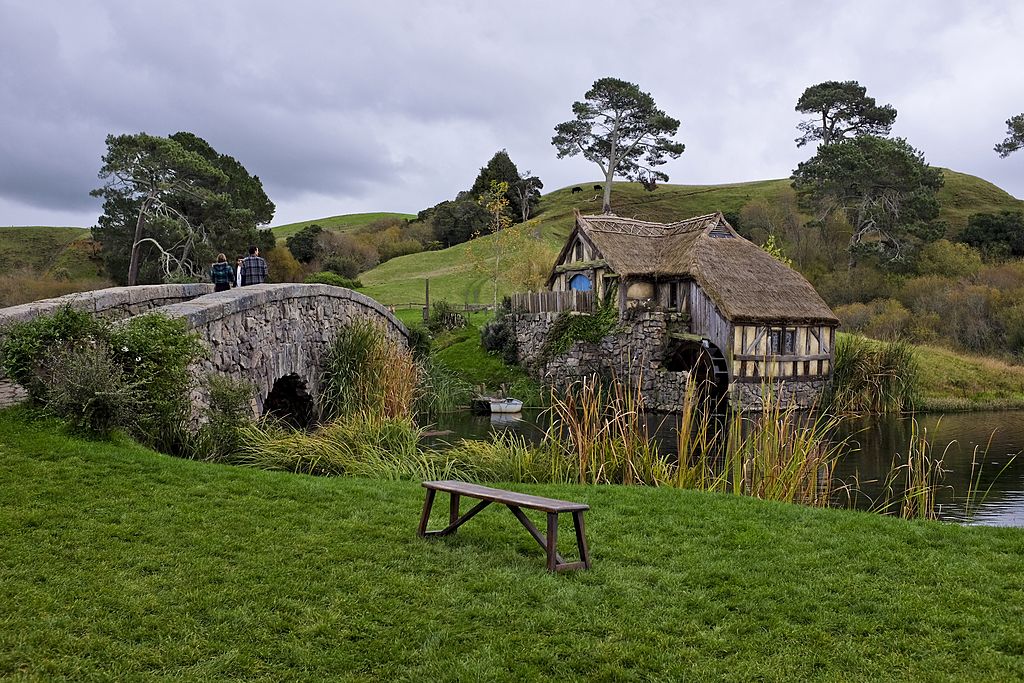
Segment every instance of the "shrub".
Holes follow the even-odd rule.
[[[131,381],[142,388],[134,432],[139,439],[165,452],[178,453],[191,416],[190,395],[194,382],[188,367],[203,355],[204,349],[197,334],[189,332],[184,320],[169,318],[157,312],[132,318],[123,325],[112,328],[110,335],[110,346],[116,360]]]
[[[518,345],[514,320],[509,316],[499,314],[498,316],[487,322],[481,330],[481,344],[488,352],[501,357],[505,363],[512,365],[518,361]]]
[[[51,362],[52,354],[58,350],[78,348],[107,340],[108,329],[91,314],[73,309],[68,305],[59,308],[53,315],[40,316],[30,321],[12,326],[0,345],[0,354],[5,373],[25,388],[34,402],[43,403],[47,388],[40,380],[39,372]]]
[[[288,282],[302,282],[303,268],[288,249],[284,247],[277,246],[262,254],[267,262],[269,282],[279,283]]]
[[[288,249],[300,263],[308,263],[318,256],[321,251],[318,238],[323,231],[322,227],[316,224],[311,224],[293,235],[286,238],[286,244]]]
[[[431,352],[432,346],[432,340],[429,331],[421,325],[411,325],[406,327],[409,333],[408,342],[409,348],[415,359],[419,360],[424,358]]]
[[[468,320],[465,315],[457,311],[454,306],[445,300],[437,301],[432,305],[430,314],[426,324],[427,328],[431,333],[435,334],[464,328],[468,326]]]
[[[308,275],[305,279],[305,283],[310,284],[322,284],[347,288],[352,289],[357,289],[363,286],[359,280],[355,280],[340,276],[333,272],[318,272]]]
[[[982,267],[981,256],[976,250],[965,244],[953,243],[944,238],[923,247],[915,262],[917,272],[922,275],[934,274],[950,277],[958,277],[975,275]]]
[[[45,369],[40,372],[40,381],[45,388],[44,402],[48,411],[68,422],[74,430],[97,436],[105,436],[115,429],[131,428],[142,396],[138,384],[129,379],[123,369],[112,357],[105,343],[99,342],[82,346],[62,346],[51,355]]]
[[[218,375],[209,375],[205,380],[209,398],[209,404],[205,411],[206,421],[192,440],[191,457],[214,461],[224,460],[238,452],[242,443],[242,431],[253,424],[252,398],[255,394],[255,387],[251,382]]]
[[[321,267],[323,271],[327,271],[347,279],[355,279],[360,272],[360,264],[354,259],[350,257],[340,256],[334,256],[323,260]]]

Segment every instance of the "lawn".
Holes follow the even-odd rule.
[[[0,678],[118,680],[146,678],[288,680],[684,680],[1020,680],[1024,675],[1024,531],[902,521],[849,511],[812,509],[688,491],[616,487],[530,486],[523,490],[587,502],[593,571],[547,575],[540,550],[507,511],[489,508],[450,539],[425,542],[414,535],[424,491],[414,482],[316,478],[177,460],[133,445],[89,442],[62,435],[53,423],[27,423],[22,412],[0,411]]]

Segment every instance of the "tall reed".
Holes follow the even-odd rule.
[[[411,416],[419,379],[419,370],[409,351],[388,337],[382,327],[370,321],[357,321],[341,330],[330,347],[324,360],[320,381],[323,418],[329,421],[341,416],[364,412],[395,418]]]
[[[726,458],[733,491],[762,499],[801,503],[814,506],[828,506],[833,490],[833,473],[836,462],[849,448],[848,442],[834,437],[841,419],[829,414],[803,410],[794,403],[786,401],[766,383],[762,389],[762,413],[747,417],[734,412],[731,422]]]
[[[644,404],[641,380],[626,383],[614,380],[604,386],[595,375],[568,386],[561,392],[551,390],[551,424],[545,438],[546,446],[553,449],[558,455],[571,457],[578,483],[665,484],[672,480],[672,466],[669,458],[659,453],[655,442],[648,433],[644,417]]]
[[[832,379],[823,404],[824,409],[836,414],[882,414],[912,411],[917,399],[917,389],[919,381],[919,365],[912,346],[904,341],[881,342],[854,335],[839,334],[835,348]]]
[[[871,509],[882,514],[894,514],[907,519],[936,519],[938,515],[938,494],[944,487],[941,483],[946,472],[942,464],[946,453],[953,443],[948,444],[941,454],[936,454],[927,429],[920,426],[917,420],[912,419],[906,453],[894,455],[889,471],[882,483],[882,494],[878,500],[873,501]]]

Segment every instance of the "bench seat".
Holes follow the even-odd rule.
[[[547,553],[547,569],[554,572],[572,569],[590,569],[591,563],[585,536],[583,512],[590,508],[585,504],[531,495],[459,481],[446,480],[442,481],[427,481],[422,484],[427,491],[418,531],[420,537],[435,537],[453,534],[464,523],[492,503],[500,503],[507,507]],[[572,514],[580,561],[567,563],[557,551],[558,519],[561,513]],[[437,490],[448,493],[450,498],[448,527],[434,531],[427,530],[431,510]],[[544,512],[547,517],[547,536],[543,535],[523,512],[523,508]],[[460,501],[462,496],[481,500],[465,514],[460,514]]]

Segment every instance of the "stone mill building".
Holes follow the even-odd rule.
[[[606,215],[592,216],[576,215],[575,224],[556,261],[544,292],[516,295],[513,299],[520,360],[547,383],[561,385],[594,373],[641,381],[648,408],[672,411],[680,406],[689,375],[742,409],[758,410],[764,382],[768,382],[787,399],[810,406],[819,396],[831,375],[837,318],[804,277],[737,233],[720,212],[665,224]],[[564,349],[548,338],[566,327],[555,323],[560,316],[593,314],[603,303],[616,309],[617,321],[601,341],[576,341]]]

